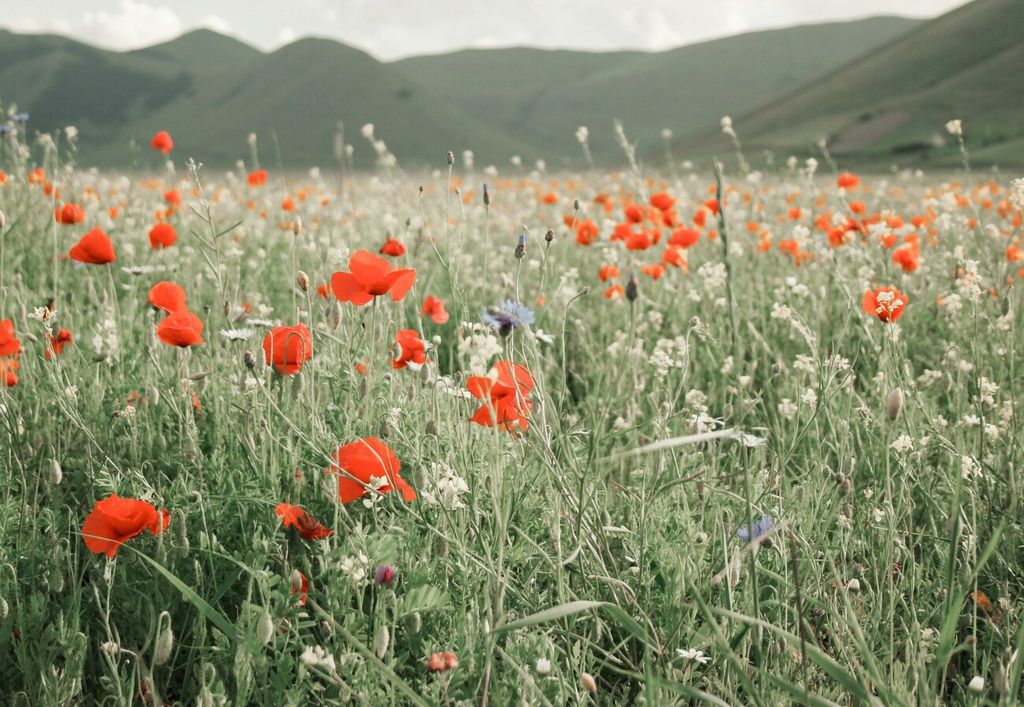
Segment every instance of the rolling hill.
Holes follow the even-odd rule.
[[[954,164],[959,160],[956,143],[943,127],[952,118],[961,118],[972,155],[978,162],[1020,168],[1024,165],[1024,93],[1021,89],[1024,64],[1024,4],[1018,0],[977,0],[911,29],[906,34],[760,107],[735,117],[735,127],[752,155],[765,148],[782,153],[807,154],[820,137],[828,137],[831,151],[848,163],[877,164]],[[677,150],[689,154],[729,153],[732,149],[715,128],[678,141]]]
[[[636,52],[589,53],[521,48],[492,50],[469,50],[445,55],[409,58],[396,65],[432,93],[552,155],[577,159],[580,150],[572,138],[577,126],[588,125],[595,159],[607,162],[621,159],[622,153],[613,136],[611,121],[620,118],[641,152],[659,147],[661,130],[669,127],[675,135],[688,135],[728,113],[738,113],[790,90],[824,71],[831,70],[914,27],[918,21],[896,17],[878,17],[855,21],[811,25],[748,33],[654,53]]]

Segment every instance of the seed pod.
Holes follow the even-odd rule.
[[[255,370],[256,360],[255,355],[250,351],[246,350],[244,354],[243,358],[245,365],[249,370]]]
[[[168,611],[164,611],[159,615],[158,622],[158,633],[154,649],[153,659],[154,665],[163,665],[169,659],[174,643],[174,636],[171,626],[170,615]]]
[[[889,420],[894,422],[898,417],[904,404],[904,396],[901,388],[896,388],[889,393],[886,400],[886,413]]]
[[[554,237],[554,231],[550,229],[548,229],[545,234],[544,238],[547,243],[551,243],[553,241]]]
[[[308,292],[310,284],[309,276],[303,271],[299,270],[296,276],[296,283],[300,289],[304,292]]]

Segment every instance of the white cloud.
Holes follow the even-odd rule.
[[[225,19],[218,15],[210,14],[197,22],[197,26],[212,30],[222,34],[232,34],[232,25]]]
[[[291,26],[282,26],[278,32],[277,36],[278,44],[283,45],[289,44],[297,39],[297,33]]]
[[[118,49],[132,49],[147,46],[174,38],[182,33],[183,25],[176,13],[167,6],[155,6],[133,0],[122,0],[114,11],[85,11],[81,21],[75,28],[75,36],[106,47]]]

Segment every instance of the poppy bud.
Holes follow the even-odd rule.
[[[984,690],[984,678],[976,675],[970,681],[968,685],[968,689],[975,694],[981,694]]]
[[[545,234],[544,238],[547,243],[551,243],[552,242],[554,238],[554,234],[553,230],[549,229],[548,229]]]
[[[450,150],[449,150],[446,157],[446,161],[448,165],[453,165],[454,163],[454,153]]]
[[[151,406],[158,406],[160,399],[160,395],[159,390],[155,386],[151,385],[148,391],[148,395]]]
[[[545,676],[549,674],[551,670],[551,664],[549,660],[541,656],[536,662],[535,669],[538,675]]]
[[[489,206],[491,202],[490,194],[488,186],[485,182],[483,185],[483,202],[485,206]]]
[[[374,639],[374,649],[377,657],[383,659],[388,650],[390,639],[388,627],[383,624],[379,626]]]
[[[298,237],[301,233],[303,229],[303,225],[302,221],[301,216],[297,216],[292,226],[292,231],[294,236]]]
[[[339,300],[335,299],[328,313],[328,322],[333,330],[337,330],[341,323],[343,311]]]
[[[596,682],[593,676],[586,672],[583,672],[581,676],[581,685],[591,694],[596,694],[597,690]]]
[[[296,283],[303,292],[307,292],[309,288],[310,283],[309,276],[303,271],[299,270],[296,276]]]
[[[993,688],[996,694],[1001,696],[1007,692],[1009,688],[1009,683],[1006,666],[999,662],[993,680]]]
[[[260,645],[267,645],[273,637],[275,629],[273,618],[268,610],[264,607],[257,622],[256,631],[256,639]]]
[[[860,583],[858,579],[854,578],[848,581],[846,587],[847,591],[852,593],[856,593],[860,591]]]
[[[0,597],[0,621],[6,619],[9,613],[9,606],[6,600],[2,597]]]
[[[586,285],[581,287],[577,294],[578,297],[583,297],[589,295],[591,291],[591,287]]]
[[[47,479],[50,483],[50,484],[55,486],[60,484],[62,480],[62,469],[60,464],[56,459],[51,459],[47,462],[46,471]]]
[[[447,555],[448,549],[448,545],[444,538],[440,536],[434,538],[433,547],[434,554],[439,557],[443,557]]]
[[[413,634],[419,633],[422,628],[422,619],[419,612],[414,612],[408,616],[405,622],[405,626],[408,631]]]
[[[578,199],[574,199],[573,206],[573,207],[575,211],[579,211],[580,209],[580,204]]]
[[[625,289],[625,296],[628,301],[633,302],[638,298],[638,282],[635,276],[632,273]]]
[[[245,364],[248,369],[253,370],[256,364],[256,360],[255,356],[252,352],[247,350],[244,354],[243,359]]]
[[[887,395],[886,406],[886,412],[887,416],[890,421],[895,421],[899,415],[904,402],[904,396],[901,388],[896,388]]]
[[[526,248],[526,233],[521,233],[519,237],[518,243],[514,253],[516,258],[521,259],[525,256]]]
[[[1000,303],[1001,307],[1001,312],[1002,316],[1006,316],[1010,310],[1010,300],[1008,296],[1003,296]],[[0,231],[3,228],[2,223],[2,219],[3,215],[0,211]]]
[[[374,579],[376,585],[390,585],[394,580],[395,574],[395,570],[393,567],[386,565],[380,565],[375,569]]]
[[[158,622],[158,634],[154,648],[153,661],[155,665],[163,665],[170,657],[174,642],[173,632],[171,626],[169,612],[164,611],[159,615]],[[163,631],[159,628],[163,624]]]

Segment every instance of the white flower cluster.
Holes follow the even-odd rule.
[[[470,490],[466,480],[457,474],[453,468],[446,464],[435,462],[430,465],[430,471],[422,491],[422,495],[424,502],[430,505],[437,505],[449,510],[465,508],[465,504],[460,498]]]
[[[347,576],[354,584],[361,584],[367,577],[369,573],[369,559],[361,550],[354,556],[346,557],[341,563],[340,568],[343,574]]]
[[[672,339],[662,338],[657,341],[648,361],[655,369],[658,376],[663,378],[671,368],[681,369],[685,366],[688,350],[688,346],[685,336],[680,335]]]
[[[459,340],[458,347],[460,356],[468,361],[468,372],[472,375],[486,375],[490,367],[491,359],[502,352],[502,348],[498,340],[491,330],[483,325],[474,323],[464,323],[462,328],[469,333]]]

